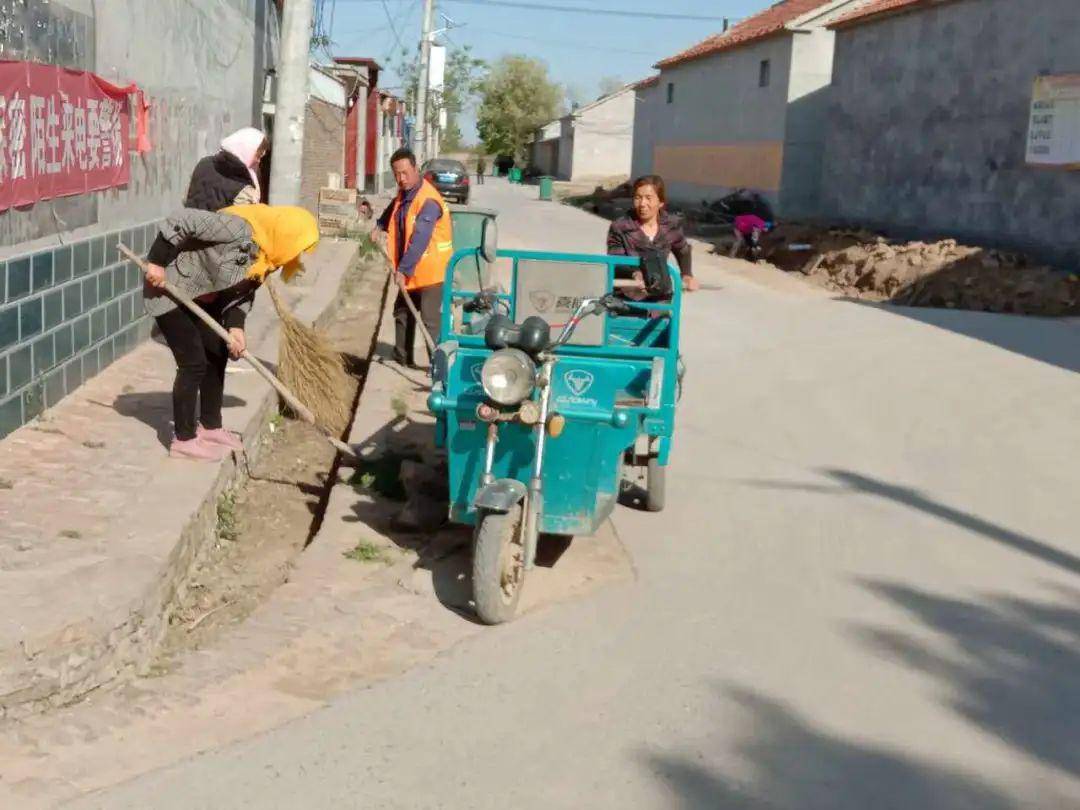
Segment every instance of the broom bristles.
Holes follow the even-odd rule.
[[[312,412],[317,424],[341,432],[346,426],[350,415],[348,403],[349,378],[342,355],[331,347],[326,338],[318,331],[301,323],[283,304],[273,282],[267,285],[282,326],[279,354],[279,379]]]

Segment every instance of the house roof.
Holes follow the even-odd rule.
[[[939,5],[950,0],[872,0],[865,5],[831,22],[827,27],[836,29],[865,23],[877,18],[912,11],[921,10],[933,5]]]
[[[659,68],[667,68],[761,40],[782,32],[788,24],[814,10],[833,1],[831,0],[782,0],[759,13],[740,22],[725,32],[713,35],[686,50],[658,62],[654,67]]]
[[[375,59],[367,57],[335,57],[334,61],[341,64],[363,66],[381,70],[381,67]]]
[[[563,118],[575,116],[599,106],[631,90],[635,89],[636,85],[632,84],[628,84],[618,89],[603,95],[592,101],[573,110],[566,115],[562,116]]]
[[[634,89],[644,89],[656,86],[660,83],[660,76],[657,74],[631,84],[630,87]]]

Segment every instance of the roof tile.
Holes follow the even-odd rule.
[[[830,2],[832,0],[783,0],[761,12],[738,23],[726,32],[714,35],[680,53],[662,60],[654,66],[658,68],[666,68],[704,57],[771,36],[783,30],[787,24],[809,12]]]
[[[938,4],[949,0],[874,0],[850,13],[831,22],[828,28],[840,28],[852,23],[867,21],[871,18],[890,13],[896,13],[908,10],[915,10],[915,6],[926,6]]]

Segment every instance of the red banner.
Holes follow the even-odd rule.
[[[135,86],[120,88],[93,74],[30,62],[0,61],[0,211],[49,199],[125,185],[130,180],[130,110],[129,93],[138,92]],[[139,149],[149,148],[145,138],[145,104],[139,94]]]

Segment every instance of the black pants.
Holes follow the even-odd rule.
[[[173,388],[174,429],[177,440],[189,440],[196,437],[197,420],[208,430],[222,428],[222,410],[225,373],[229,359],[228,348],[222,339],[182,306],[164,315],[157,317],[156,321],[177,363],[177,372]],[[221,323],[220,305],[209,304],[203,308],[216,320]]]
[[[394,306],[395,336],[394,358],[397,362],[410,365],[414,363],[414,349],[416,330],[416,323],[404,299],[400,289]],[[443,285],[440,283],[409,292],[410,298],[420,314],[424,324],[434,341],[438,341],[441,311]]]
[[[480,185],[484,184],[484,175],[483,171],[477,171],[477,184]]]

